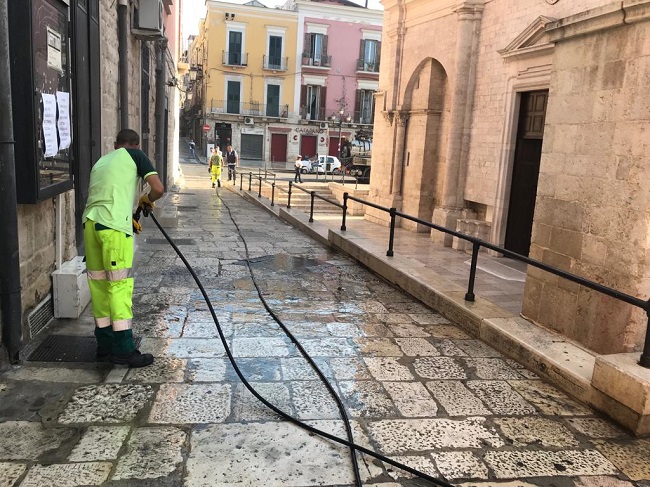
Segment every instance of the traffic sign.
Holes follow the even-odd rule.
[[[203,125],[203,129],[206,133],[207,132],[211,129],[211,126],[207,124]]]

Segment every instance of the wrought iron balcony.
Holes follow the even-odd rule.
[[[231,51],[222,51],[222,64],[226,66],[239,66],[243,67],[248,66],[248,53],[237,52]]]
[[[309,52],[304,52],[302,55],[302,66],[324,67],[328,67],[327,68],[331,67],[331,55],[324,55],[316,56]]]
[[[206,109],[207,114],[224,114],[264,117],[285,118],[289,118],[289,105],[273,104],[266,104],[258,102],[241,102],[234,100],[216,100],[212,99]]]
[[[353,122],[359,124],[374,124],[374,112],[362,111],[355,111],[354,113]]]
[[[315,110],[311,110],[303,106],[300,111],[300,118],[304,120],[321,121],[327,121],[326,113],[326,109],[324,107],[320,107]]]
[[[379,68],[380,66],[379,61],[369,61],[363,58],[357,60],[357,72],[379,73]]]
[[[282,71],[288,71],[288,57],[281,57],[263,55],[263,70]]]

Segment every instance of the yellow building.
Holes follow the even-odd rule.
[[[197,76],[193,85],[194,109],[189,111],[193,120],[194,138],[201,147],[215,142],[223,149],[230,142],[244,159],[275,161],[286,161],[289,130],[288,122],[295,117],[298,110],[293,106],[296,80],[297,24],[297,12],[268,8],[254,1],[241,5],[207,0],[207,14],[188,52],[188,59]]]

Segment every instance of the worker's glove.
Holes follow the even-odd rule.
[[[208,173],[211,173],[211,166],[209,166],[208,169]]]
[[[149,212],[155,207],[154,203],[150,200],[148,194],[144,194],[140,199],[138,205],[142,212],[145,216],[148,216]]]
[[[142,231],[142,227],[138,220],[137,221],[134,217],[132,220],[132,225],[134,234],[138,234]]]

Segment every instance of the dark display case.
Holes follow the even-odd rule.
[[[68,2],[58,0],[9,0],[9,24],[13,116],[14,120],[17,197],[19,203],[37,203],[73,188],[72,169],[72,128],[73,124],[71,98],[69,23],[70,15]]]

